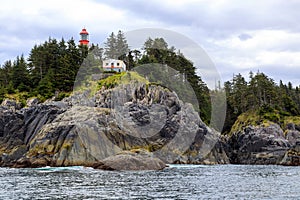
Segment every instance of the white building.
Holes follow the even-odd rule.
[[[122,60],[110,59],[107,59],[103,60],[103,67],[104,71],[110,71],[121,72],[126,71],[126,65]]]

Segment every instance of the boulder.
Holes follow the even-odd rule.
[[[160,159],[155,157],[152,153],[142,150],[132,150],[130,151],[123,151],[116,155],[112,156],[109,157],[103,160],[99,163],[94,165],[93,167],[97,169],[112,170],[161,170],[168,166],[161,160]]]
[[[300,164],[300,142],[297,142],[293,147],[286,151],[283,158],[280,162],[279,164],[289,166],[299,166]]]
[[[26,105],[27,107],[36,106],[38,103],[39,105],[39,99],[37,98],[31,98],[26,101]]]
[[[285,136],[291,146],[291,148],[286,151],[284,156],[280,163],[281,165],[294,166],[299,166],[300,164],[300,133],[298,129],[296,127],[298,126],[293,123],[289,123],[287,126],[287,128]]]
[[[1,106],[14,110],[14,111],[17,110],[21,109],[22,106],[21,103],[17,102],[16,100],[10,99],[6,99],[2,101]]]
[[[296,143],[300,141],[300,132],[298,130],[294,129],[290,130],[287,130],[285,136],[288,141],[292,147],[293,146],[297,144]]]

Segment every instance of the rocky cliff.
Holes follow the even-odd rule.
[[[77,92],[61,101],[48,101],[44,103],[39,103],[35,100],[28,101],[28,106],[24,108],[14,101],[5,100],[0,107],[0,166],[13,167],[71,166],[76,165],[90,166],[100,169],[118,170],[161,169],[165,167],[165,163],[198,164],[265,164],[300,165],[300,119],[296,117],[283,119],[280,123],[275,123],[268,120],[262,120],[252,111],[241,115],[234,125],[230,134],[224,136],[204,124],[191,104],[181,101],[175,93],[164,87],[141,80],[128,80],[123,84],[102,83],[102,88],[97,90],[85,90]]]
[[[289,119],[290,122],[286,123],[282,120],[281,124],[283,127],[278,124],[268,120],[262,120],[253,115],[252,111],[248,113],[245,113],[238,119],[233,127],[234,130],[231,135],[227,137],[226,144],[226,151],[231,163],[238,164],[269,164],[292,165],[300,165],[300,132],[299,125]]]
[[[152,164],[153,168],[163,168],[161,162],[172,163],[217,164],[222,164],[230,162],[224,150],[224,144],[220,139],[220,134],[207,126],[203,123],[191,104],[182,102],[175,93],[159,85],[134,81],[107,89],[105,87],[93,94],[88,90],[84,92],[79,92],[58,102],[51,101],[40,104],[32,104],[28,107],[21,109],[13,103],[5,102],[0,108],[0,166],[21,167],[62,166],[80,165],[89,166],[102,166],[104,160],[112,166],[111,160],[117,162],[114,156],[118,158],[124,158],[124,152],[130,151],[139,152],[148,152],[147,156],[139,156],[144,154],[128,154],[131,160],[140,159]],[[128,169],[137,169],[135,165]],[[131,159],[133,155],[137,155],[135,159]],[[140,163],[136,162],[140,166],[144,166]],[[123,169],[118,165],[117,169]],[[152,169],[148,168],[143,167],[142,169]]]

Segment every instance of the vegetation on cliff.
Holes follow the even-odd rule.
[[[31,49],[27,61],[23,55],[18,57],[13,61],[6,61],[0,68],[0,103],[3,99],[12,97],[16,100],[19,100],[23,105],[27,98],[34,97],[38,97],[41,102],[54,96],[59,100],[69,95],[73,88],[77,73],[81,69],[82,61],[95,63],[83,73],[90,74],[98,72],[103,58],[114,58],[123,60],[126,64],[128,69],[131,70],[138,66],[146,64],[157,63],[171,67],[188,80],[195,93],[199,103],[199,108],[197,108],[203,120],[209,123],[210,115],[210,107],[209,90],[207,86],[196,73],[196,68],[191,61],[184,57],[180,51],[176,52],[175,47],[169,47],[166,41],[162,38],[148,39],[140,50],[134,49],[129,49],[126,39],[123,32],[120,31],[116,34],[112,33],[108,38],[103,49],[98,46],[93,44],[89,47],[83,45],[78,46],[72,38],[66,42],[63,38],[59,41],[55,39],[51,38],[43,43],[35,46]],[[149,82],[157,82],[151,78],[150,75]],[[107,79],[105,84],[109,84],[110,79]],[[93,56],[87,53],[93,51]],[[84,79],[87,77],[80,77]]]
[[[300,114],[300,94],[299,87],[294,88],[290,82],[286,85],[281,80],[279,84],[277,84],[273,80],[263,73],[258,72],[254,75],[251,71],[248,83],[245,78],[239,74],[234,76],[233,80],[225,82],[225,90],[227,98],[227,114],[225,124],[223,131],[228,133],[233,125],[239,117],[238,125],[242,120],[244,124],[251,119],[251,124],[257,124],[256,122],[267,120],[279,124],[283,126],[285,123],[285,119],[290,119]],[[243,118],[247,116],[247,120]]]
[[[256,110],[250,110],[239,115],[237,119],[233,125],[232,126],[229,135],[231,135],[234,133],[241,131],[245,128],[249,126],[257,127],[261,126],[266,127],[270,126],[272,124],[278,124],[281,128],[283,130],[287,130],[289,124],[295,124],[296,126],[300,126],[300,117],[298,116],[290,116],[282,115],[280,111],[274,109],[268,108],[263,107],[263,108]]]
[[[129,72],[127,72],[117,73],[104,79],[98,81],[98,90],[102,88],[103,87],[106,89],[113,88],[118,85],[121,84],[128,84],[132,81],[135,81],[143,83],[149,83],[149,81],[143,77],[138,74],[137,72],[131,71]]]
[[[63,39],[59,41],[55,39],[49,38],[49,40],[39,45],[35,45],[30,52],[27,62],[23,55],[18,57],[13,61],[8,61],[4,63],[0,69],[0,100],[3,99],[5,94],[12,94],[22,92],[28,93],[28,96],[39,96],[43,100],[54,96],[55,91],[62,91],[66,92],[71,91],[76,77],[77,72],[83,60],[88,52],[87,46],[78,46],[73,39],[68,40],[67,42]]]
[[[19,56],[13,61],[6,61],[0,68],[0,102],[6,98],[15,99],[24,106],[27,99],[33,97],[37,97],[41,102],[54,96],[59,100],[69,95],[73,90],[75,80],[79,70],[83,70],[85,74],[92,74],[99,73],[99,69],[103,58],[114,58],[123,60],[126,64],[128,69],[140,73],[138,67],[158,63],[159,70],[153,70],[147,76],[148,81],[160,84],[157,79],[166,81],[161,85],[172,86],[180,98],[185,97],[190,100],[192,95],[196,96],[198,104],[196,109],[200,114],[203,121],[209,124],[211,115],[211,101],[210,92],[214,95],[215,91],[209,91],[208,87],[197,74],[194,64],[172,46],[170,47],[163,38],[148,38],[140,50],[134,49],[129,49],[126,39],[123,32],[119,31],[117,34],[111,33],[107,39],[103,48],[93,44],[89,47],[85,46],[78,46],[73,38],[67,41],[50,38],[42,44],[36,45],[31,49],[27,61],[23,55]],[[299,116],[300,112],[300,94],[299,87],[293,87],[292,83],[284,84],[281,80],[278,85],[273,80],[263,73],[258,72],[257,74],[250,73],[248,81],[240,74],[234,76],[233,79],[224,83],[224,89],[227,99],[227,111],[223,133],[229,133],[233,125],[241,114],[256,111],[260,117],[280,124],[284,124],[281,119],[294,116]],[[94,90],[101,88],[103,86],[110,88],[115,86],[120,78],[125,79],[125,73],[120,73],[100,81],[98,84],[89,79],[85,84],[93,86]],[[187,88],[182,87],[182,85],[173,83],[187,81],[190,85],[194,94],[189,93]],[[171,72],[163,67],[168,66],[177,72],[170,76]],[[81,68],[87,62],[89,67]],[[133,76],[137,74],[129,73],[126,76]],[[164,71],[168,71],[168,73],[160,73]],[[87,54],[92,51],[94,54]],[[82,79],[87,79],[83,75]],[[170,79],[171,76],[176,78]],[[219,90],[223,90],[220,86]]]
[[[228,156],[232,163],[280,164],[288,163],[290,158],[300,155],[297,145],[300,139],[300,92],[298,87],[293,87],[292,83],[284,84],[281,80],[279,84],[263,73],[250,74],[248,81],[240,74],[234,76],[232,80],[225,82],[224,89],[220,87],[213,91],[209,91],[208,87],[196,73],[196,66],[173,47],[169,47],[163,38],[148,39],[140,51],[129,49],[124,34],[120,32],[116,35],[112,33],[105,44],[105,50],[96,45],[89,47],[76,45],[72,38],[68,42],[51,39],[42,44],[34,46],[27,61],[23,56],[17,57],[15,61],[6,61],[0,69],[0,103],[5,98],[14,99],[24,105],[27,98],[38,97],[41,102],[54,96],[56,100],[64,99],[59,102],[50,101],[23,109],[19,106],[0,106],[1,112],[0,135],[4,140],[0,142],[2,156],[0,162],[10,165],[20,157],[21,165],[30,161],[32,166],[45,165],[61,166],[95,162],[94,152],[101,152],[101,159],[107,157],[106,152],[115,153],[120,150],[145,149],[152,152],[159,151],[168,158],[172,152],[175,158],[167,162],[186,163],[228,163]],[[223,138],[214,130],[207,127],[199,117],[199,113],[204,122],[209,123],[211,112],[211,99],[218,99],[218,95],[223,97],[226,93],[227,111],[223,133],[229,135]],[[101,73],[101,79],[91,76],[100,72],[103,57],[122,59],[128,67],[129,71],[120,73]],[[149,133],[155,129],[149,125],[152,119],[157,124],[166,123],[153,137],[141,137],[141,133]],[[99,132],[102,138],[108,138],[116,149],[109,149],[110,143],[106,147],[101,144],[92,145],[94,141],[101,142]],[[199,105],[187,104],[194,94]],[[32,160],[22,160],[28,150]],[[66,98],[78,86],[81,91]],[[169,142],[176,139],[177,144],[168,149]],[[179,152],[179,146],[183,144],[184,148]],[[121,48],[121,51],[112,51],[116,48]],[[40,160],[36,160],[37,156],[42,156]],[[57,143],[55,150],[52,143]],[[291,164],[300,163],[292,160]],[[119,113],[111,112],[110,108]],[[283,162],[283,155],[287,161]],[[93,50],[93,55],[88,53]],[[182,83],[188,83],[188,87]]]

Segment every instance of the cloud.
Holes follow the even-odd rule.
[[[182,1],[162,1],[158,0],[148,1],[133,0],[125,4],[120,4],[120,2],[116,0],[111,0],[106,3],[116,8],[127,10],[128,14],[129,14],[136,18],[146,18],[149,20],[159,21],[163,22],[169,26],[191,26],[191,28],[204,29],[208,35],[216,37],[225,37],[229,34],[243,30],[264,29],[285,29],[299,31],[300,25],[295,20],[300,18],[300,14],[298,10],[300,2],[295,0],[289,1],[288,5],[284,0],[247,1],[233,0],[222,0],[214,1],[206,0],[196,1],[192,0]]]
[[[234,73],[241,72],[245,74],[245,72],[261,70],[270,75],[276,77],[276,80],[279,80],[278,77],[287,81],[292,78],[295,84],[300,84],[300,80],[295,79],[295,74],[300,75],[300,48],[299,50],[300,42],[300,34],[293,32],[289,32],[282,30],[254,30],[246,33],[247,39],[241,40],[240,35],[234,34],[225,39],[219,39],[211,40],[212,46],[216,46],[208,53],[214,58],[218,68],[222,75],[228,77]],[[284,71],[288,71],[293,73],[293,76],[286,73],[281,73]]]
[[[79,32],[83,26],[87,27],[92,42],[102,44],[105,39],[112,31],[116,32],[119,30],[128,31],[145,28],[160,28],[169,29],[185,35],[203,47],[214,62],[224,80],[230,79],[232,75],[240,72],[247,74],[250,70],[255,71],[260,70],[274,77],[282,75],[285,80],[293,79],[296,84],[300,84],[294,76],[299,75],[300,29],[300,11],[300,1],[294,0],[287,2],[283,0],[246,1],[234,0],[220,0],[216,1],[204,0],[154,0],[150,1],[134,0],[123,2],[115,0],[100,1],[94,0],[46,0],[42,1],[36,0],[21,1],[11,0],[9,4],[2,4],[0,8],[0,60],[1,64],[8,59],[13,59],[22,53],[27,54],[33,46],[47,40],[49,36],[59,39],[63,37],[67,39],[74,37],[75,41],[79,39]],[[284,73],[282,69],[288,69],[293,74]]]
[[[237,37],[242,41],[244,41],[252,38],[252,36],[244,33],[241,34]]]

